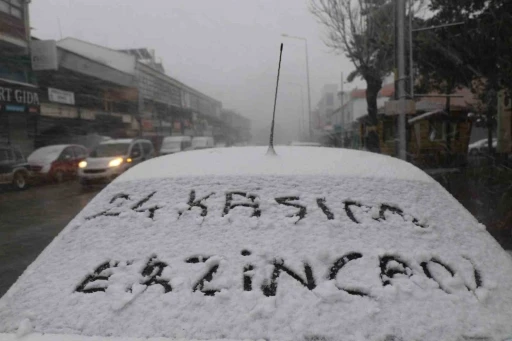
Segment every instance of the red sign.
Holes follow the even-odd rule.
[[[153,122],[150,120],[148,120],[142,119],[142,126],[144,130],[152,130],[153,128]]]

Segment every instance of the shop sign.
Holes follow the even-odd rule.
[[[123,114],[122,117],[122,122],[125,123],[131,123],[132,121],[132,116],[128,114]]]
[[[78,113],[75,107],[68,107],[57,105],[53,105],[44,103],[41,107],[41,115],[44,116],[54,117],[65,118],[76,118],[78,117]]]
[[[94,112],[89,110],[83,109],[81,109],[80,112],[80,118],[84,120],[95,120],[96,116]]]
[[[11,112],[25,112],[25,106],[19,105],[6,105],[5,108],[6,111]]]
[[[26,112],[27,107],[26,106],[16,105],[6,105],[0,104],[0,112]],[[40,107],[36,106],[35,107],[31,106],[32,107],[28,107],[28,112],[36,114],[39,113],[39,108]]]
[[[53,88],[48,88],[48,96],[49,100],[53,102],[71,105],[75,105],[75,100],[74,93]]]
[[[55,40],[43,40],[39,41],[31,41],[31,56],[32,68],[34,71],[47,70],[57,70],[58,68],[57,48]]]
[[[143,119],[142,120],[142,126],[144,130],[152,130],[153,128],[153,122],[151,120]]]
[[[8,86],[4,86],[0,85],[0,103],[4,102],[3,103],[11,105],[39,105],[39,97],[37,91],[33,90],[23,89],[25,88],[19,88]]]

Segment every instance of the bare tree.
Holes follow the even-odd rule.
[[[327,46],[346,55],[355,66],[355,70],[348,76],[347,81],[352,81],[358,76],[362,77],[367,83],[366,97],[368,110],[368,132],[366,143],[369,151],[380,152],[379,140],[376,132],[377,118],[377,99],[384,77],[391,73],[394,63],[394,11],[393,0],[311,0],[310,9],[321,25],[326,28],[327,34],[325,42]]]

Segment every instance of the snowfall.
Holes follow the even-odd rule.
[[[125,340],[133,338],[156,338],[210,340],[425,340],[505,340],[512,337],[512,259],[474,218],[436,182],[412,165],[391,158],[362,152],[306,147],[276,148],[277,155],[265,155],[264,148],[233,148],[185,153],[153,159],[134,168],[105,188],[63,230],[0,300],[0,340],[78,340]]]

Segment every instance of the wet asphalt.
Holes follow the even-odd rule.
[[[49,184],[31,187],[24,191],[18,192],[8,190],[4,188],[0,188],[0,297],[4,295],[10,287],[23,272],[36,258],[53,239],[84,206],[102,189],[94,188],[84,191],[75,180],[61,184]]]

